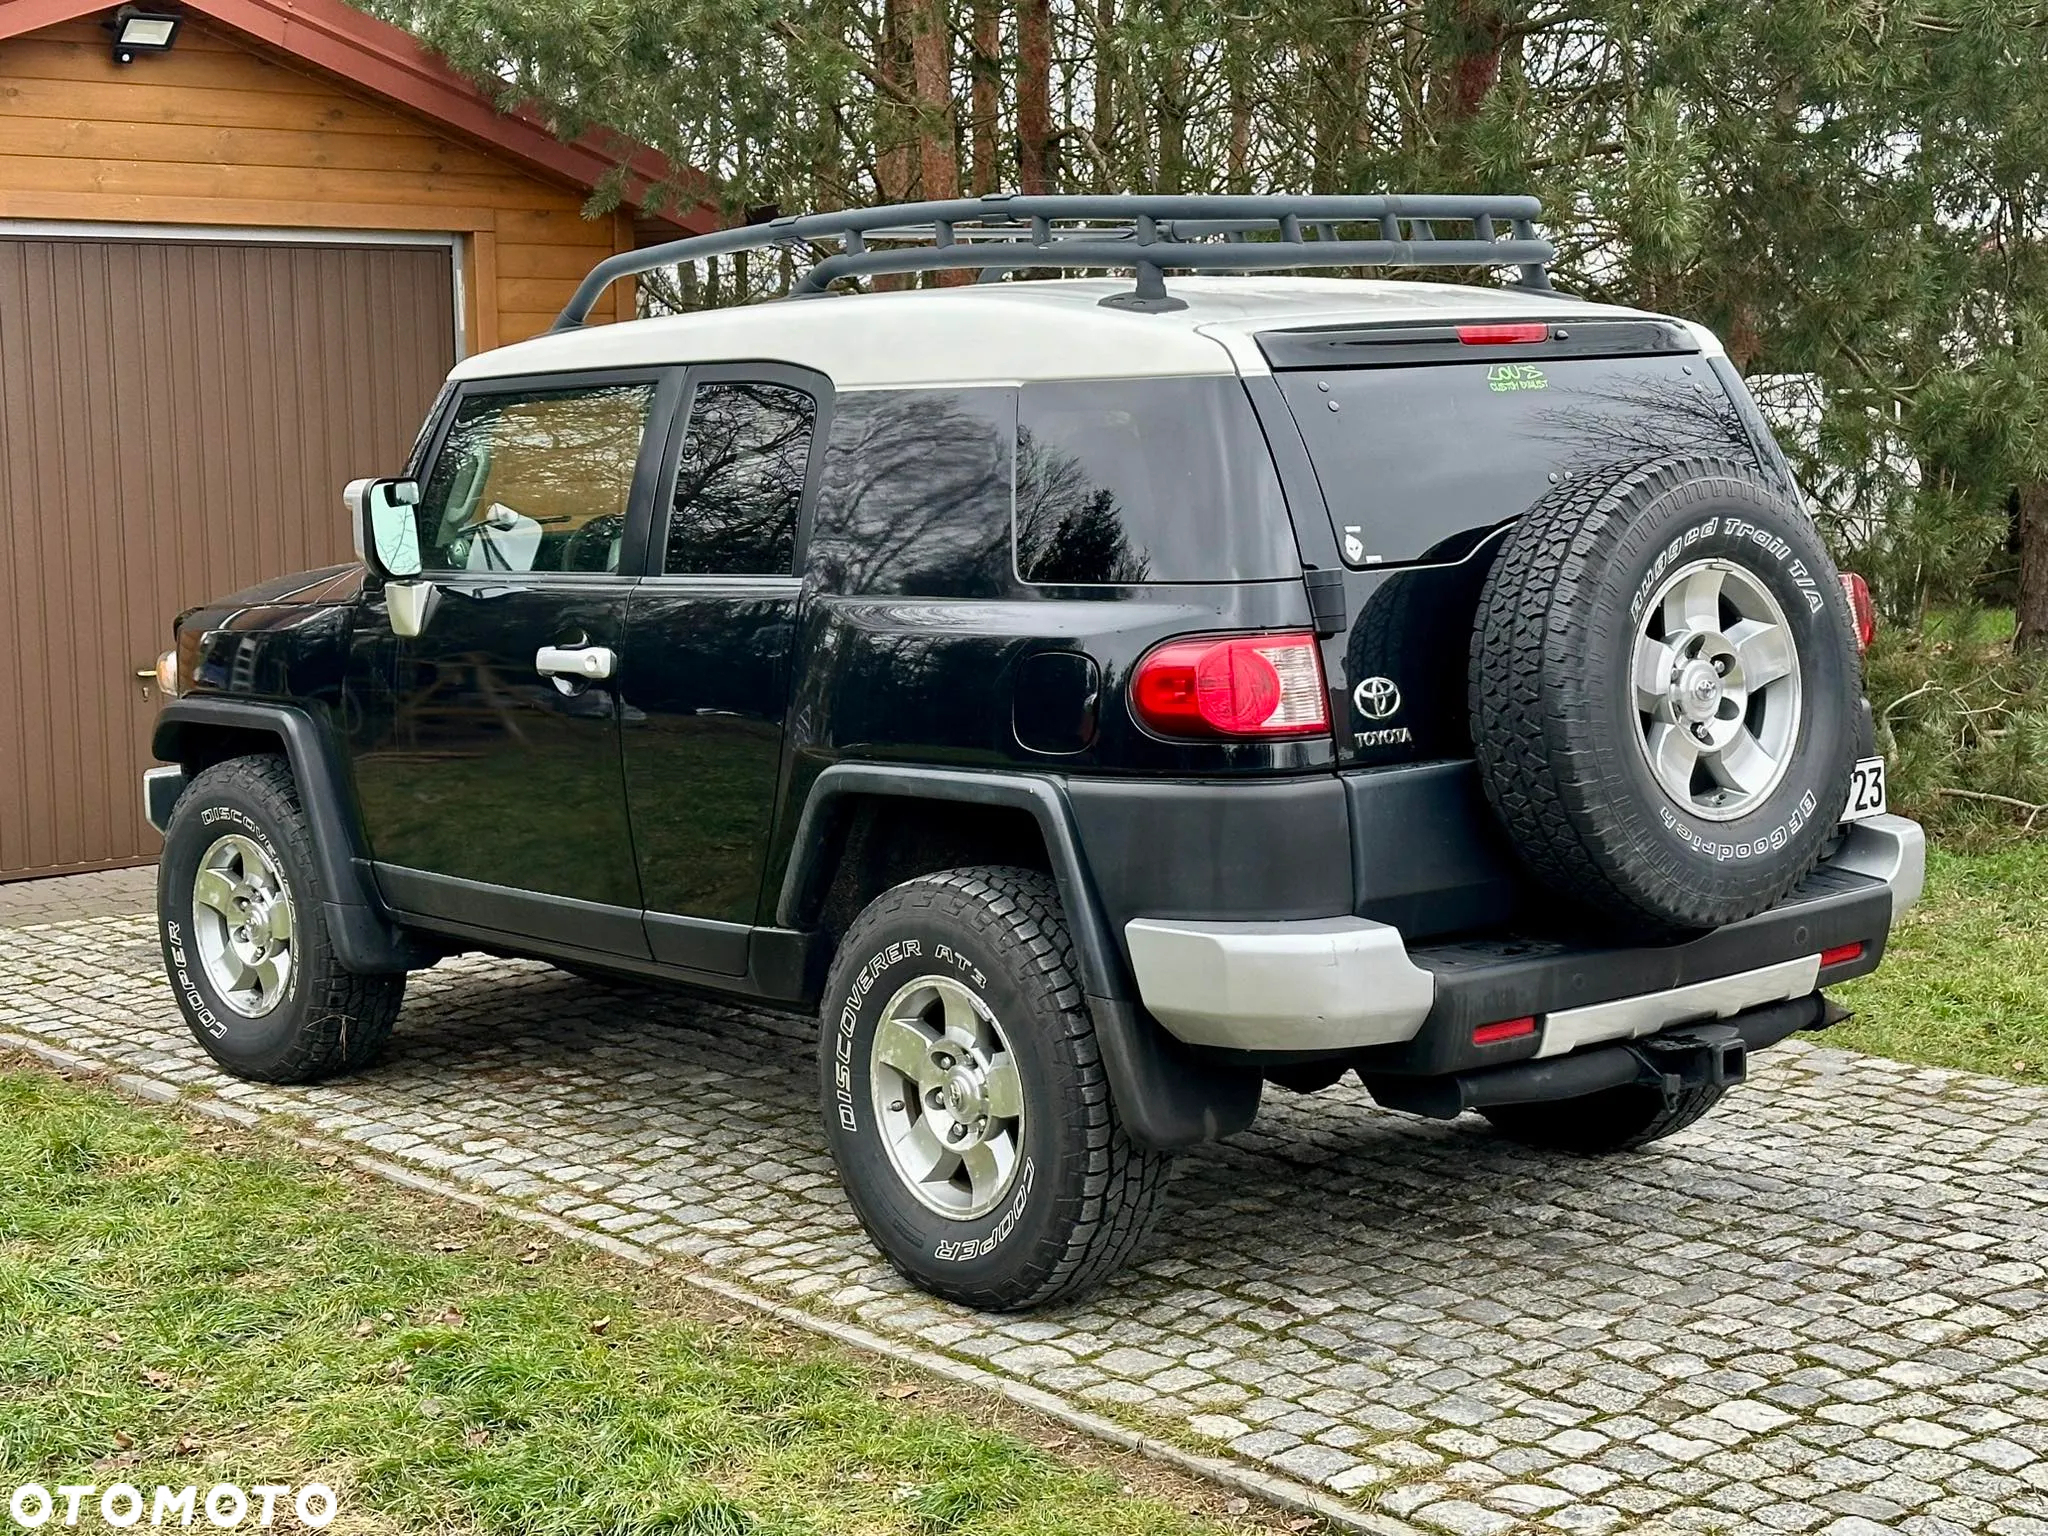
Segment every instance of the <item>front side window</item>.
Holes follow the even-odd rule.
[[[616,573],[631,492],[655,388],[652,382],[472,395],[461,403],[416,508],[423,569],[444,571]]]
[[[706,382],[695,389],[674,492],[663,565],[665,575],[792,575],[798,518],[811,449],[816,407],[809,393],[784,385],[749,382]]]

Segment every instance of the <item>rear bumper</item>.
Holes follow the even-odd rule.
[[[1592,1044],[1654,1034],[1678,1024],[1717,1019],[1807,996],[1820,984],[1850,979],[1877,967],[1891,924],[1919,898],[1924,876],[1924,837],[1917,823],[1888,815],[1853,826],[1838,853],[1791,897],[1769,912],[1677,945],[1602,949],[1526,940],[1479,941],[1408,949],[1396,928],[1356,916],[1273,922],[1204,922],[1134,918],[1124,930],[1144,1006],[1168,1031],[1192,1046],[1277,1060],[1347,1057],[1365,1074],[1438,1075],[1535,1057],[1562,1056]],[[1535,1032],[1491,1045],[1474,1045],[1472,1031],[1483,1024],[1534,1016]],[[1859,944],[1855,956],[1822,966],[1824,953]]]
[[[1188,1044],[1226,1050],[1328,1053],[1412,1039],[1430,1011],[1436,990],[1436,978],[1410,960],[1398,929],[1362,918],[1340,917],[1278,922],[1208,922],[1135,919],[1126,925],[1126,939],[1143,1002],[1167,1030]]]
[[[1616,1088],[1638,1086],[1662,1091],[1668,1102],[1688,1088],[1733,1086],[1746,1078],[1748,1053],[1773,1045],[1798,1030],[1824,1028],[1848,1015],[1818,993],[1742,1011],[1724,1020],[1675,1027],[1645,1040],[1605,1044],[1550,1060],[1532,1060],[1431,1077],[1365,1075],[1364,1084],[1383,1107],[1449,1120],[1469,1110],[1574,1099]]]

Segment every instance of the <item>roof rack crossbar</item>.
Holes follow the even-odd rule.
[[[978,269],[981,282],[1032,268],[1133,270],[1137,289],[1104,302],[1144,310],[1182,307],[1164,291],[1166,271],[1276,271],[1307,267],[1422,266],[1518,267],[1521,287],[1546,290],[1554,247],[1534,232],[1539,203],[1532,197],[1489,195],[994,195],[784,217],[616,255],[594,266],[554,324],[557,331],[579,328],[604,289],[619,278],[677,263],[751,250],[808,245],[821,255],[790,296],[812,298],[843,278],[946,269]],[[1378,239],[1344,239],[1343,226],[1376,227]],[[1436,223],[1468,224],[1469,238],[1440,234]],[[1505,240],[1496,235],[1499,222],[1512,232]]]

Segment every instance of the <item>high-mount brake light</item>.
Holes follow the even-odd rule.
[[[1867,651],[1874,640],[1877,624],[1874,601],[1868,585],[1863,577],[1853,572],[1842,572],[1840,579],[1852,613],[1859,651]]]
[[[1172,737],[1281,738],[1321,734],[1330,730],[1327,698],[1317,641],[1310,633],[1193,637],[1160,644],[1139,662],[1130,688],[1131,708],[1139,722],[1159,734]]]
[[[1548,340],[1549,330],[1546,323],[1463,324],[1455,328],[1460,343],[1471,345],[1490,345],[1540,343]]]

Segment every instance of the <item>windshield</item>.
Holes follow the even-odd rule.
[[[1683,451],[1711,451],[1755,463],[1755,450],[1735,409],[1706,360],[1696,355],[1460,362],[1435,365],[1290,371],[1276,375],[1309,449],[1347,563],[1356,566],[1458,559],[1484,531],[1518,515],[1564,476],[1603,464],[1643,460]]]

